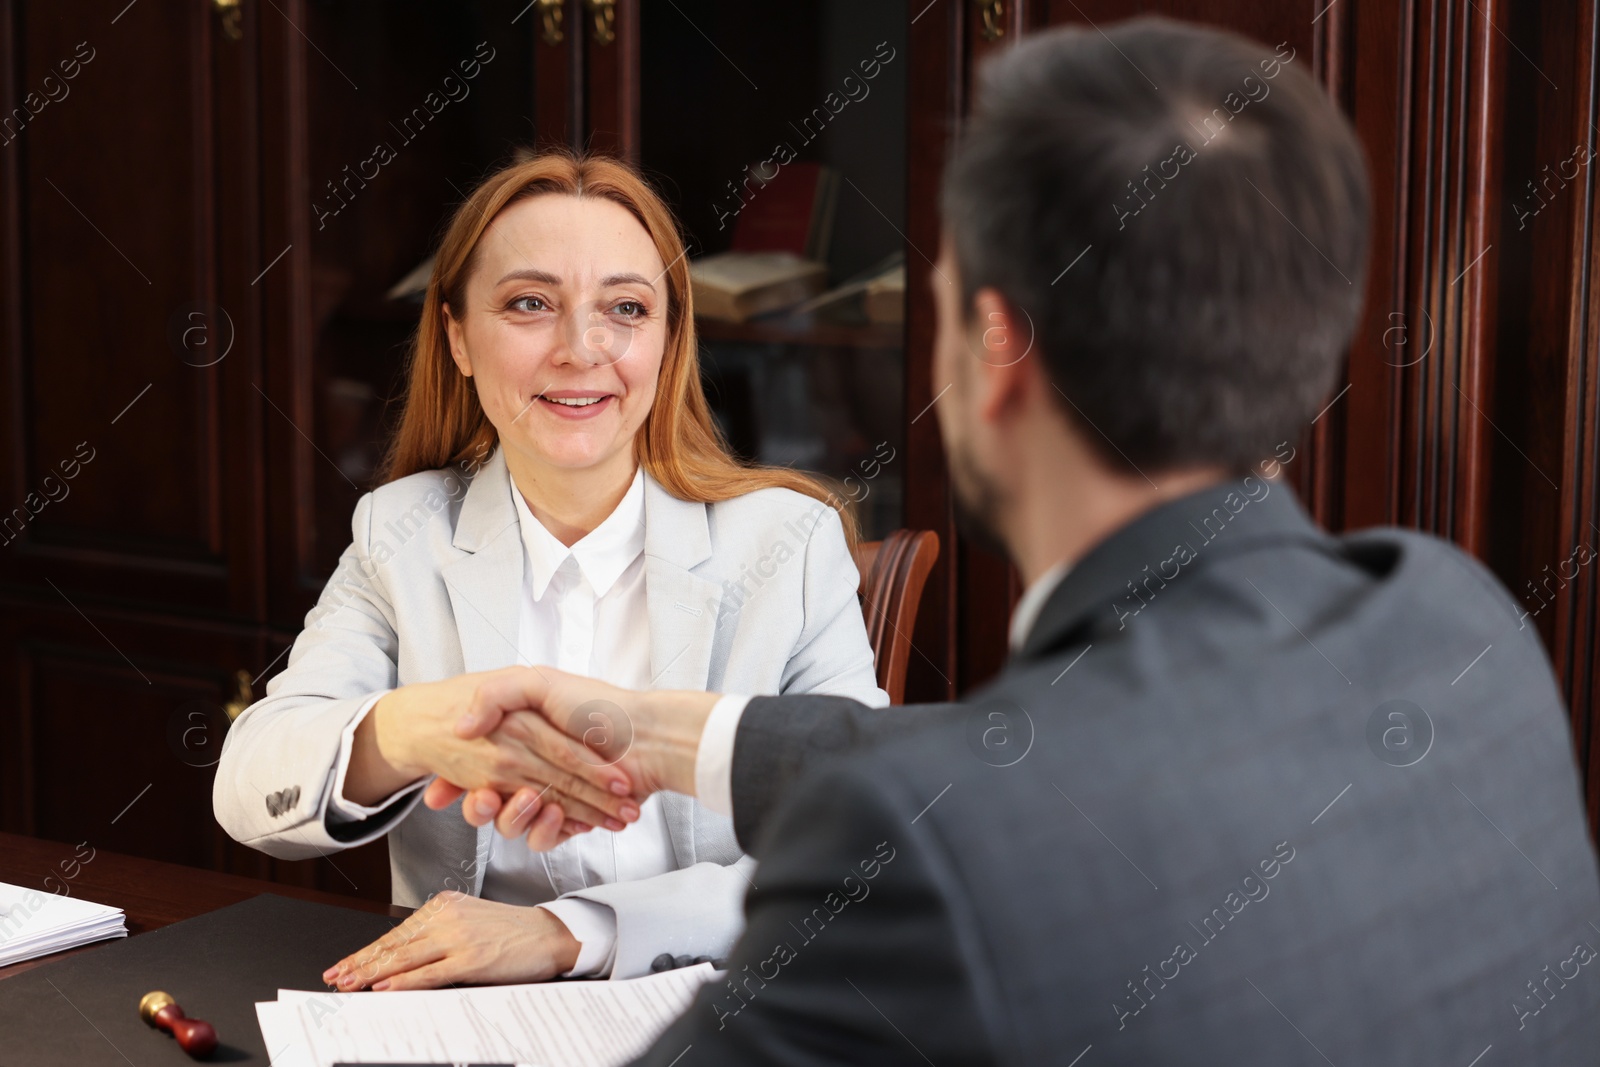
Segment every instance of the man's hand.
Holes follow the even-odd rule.
[[[508,730],[521,731],[530,752],[557,766],[573,767],[573,760],[592,769],[603,768],[626,775],[638,800],[662,789],[693,795],[695,761],[704,724],[719,695],[692,691],[632,691],[546,667],[507,669],[484,681],[455,726],[456,735],[466,741]],[[563,841],[559,819],[537,818],[541,803],[547,808],[560,798],[540,797],[532,790],[520,789],[508,796],[492,788],[477,788],[463,802],[463,817],[477,827],[493,821],[503,837],[526,836],[529,849],[546,851]],[[466,790],[442,776],[429,785],[423,801],[431,808],[444,808]],[[544,720],[537,729],[530,721],[536,712]],[[556,735],[545,722],[561,731]]]
[[[544,981],[568,972],[575,965],[581,946],[557,917],[545,909],[488,901],[450,890],[437,894],[386,935],[329,968],[322,978],[340,991],[425,989],[460,983],[498,984]]]

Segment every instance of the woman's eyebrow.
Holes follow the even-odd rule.
[[[494,284],[498,286],[512,280],[533,281],[558,286],[562,283],[558,277],[546,271],[530,268],[508,272]]]
[[[561,278],[546,271],[533,268],[527,268],[508,272],[495,283],[498,286],[512,280],[532,281],[555,286],[562,285]],[[609,275],[600,280],[601,287],[625,284],[640,284],[653,289],[654,284],[640,274],[631,272]]]
[[[601,287],[625,284],[640,284],[650,288],[654,288],[653,283],[640,274],[634,273],[623,273],[610,275],[601,279]]]

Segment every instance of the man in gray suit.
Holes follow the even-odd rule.
[[[954,483],[970,514],[1006,548],[1027,582],[1005,673],[959,708],[869,709],[840,698],[629,693],[546,672],[499,680],[484,709],[540,706],[558,722],[583,700],[612,699],[633,720],[633,746],[620,765],[641,789],[671,788],[732,809],[742,844],[761,858],[729,969],[641,1060],[648,1065],[870,1063],[1493,1065],[1594,1063],[1600,1052],[1600,892],[1562,703],[1540,640],[1496,578],[1446,542],[1399,529],[1333,537],[1314,526],[1281,476],[1306,428],[1333,394],[1363,292],[1369,193],[1354,132],[1306,72],[1310,57],[1171,22],[1141,21],[1106,30],[1041,33],[988,66],[976,115],[946,176],[946,241],[932,280],[939,312],[934,386]],[[492,730],[494,712],[462,730]]]

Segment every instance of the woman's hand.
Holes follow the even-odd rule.
[[[464,983],[499,984],[545,981],[565,973],[575,965],[581,946],[559,919],[543,908],[518,906],[485,900],[452,890],[437,894],[385,936],[327,969],[322,978],[343,993],[370,987],[376,991],[423,989]]]
[[[343,795],[356,803],[373,804],[412,781],[433,774],[460,785],[508,796],[524,791],[517,809],[530,823],[540,817],[539,826],[554,828],[559,837],[597,825],[617,831],[638,818],[638,803],[629,796],[631,784],[622,770],[595,761],[540,716],[515,716],[491,733],[465,739],[454,729],[459,716],[480,702],[479,692],[509,675],[529,668],[508,668],[497,671],[465,674],[441,681],[403,686],[383,696],[357,728]]]

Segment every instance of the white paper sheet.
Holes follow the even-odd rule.
[[[536,1067],[615,1067],[641,1054],[691,1003],[700,986],[720,975],[708,963],[626,981],[577,981],[462,989],[345,994],[280,989],[278,1001],[256,1004],[258,1019],[273,1067],[329,1067],[336,1062],[503,1062]]]
[[[120,909],[68,896],[0,882],[0,967],[108,938],[127,936],[124,912]]]

